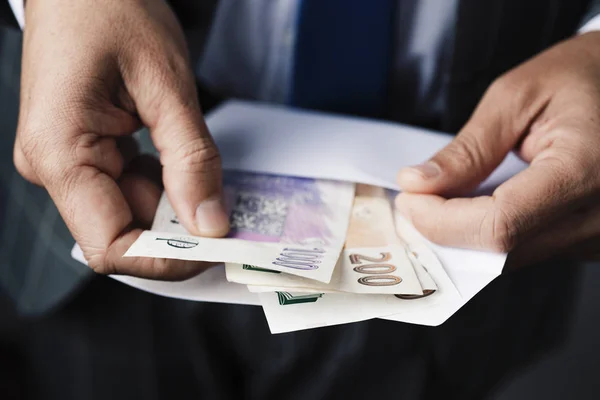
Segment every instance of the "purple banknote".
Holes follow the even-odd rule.
[[[253,241],[330,246],[335,239],[335,227],[329,224],[335,216],[334,205],[331,201],[331,196],[335,193],[326,193],[326,186],[331,186],[331,182],[324,183],[315,179],[243,173],[226,172],[224,179],[225,200],[230,213],[231,231],[229,237]]]
[[[354,184],[345,182],[229,171],[224,172],[224,195],[227,208],[230,215],[231,231],[225,239],[204,238],[191,236],[180,224],[166,196],[162,196],[151,231],[145,232],[129,250],[126,256],[140,256],[238,263],[244,263],[328,282],[344,244],[354,196]]]

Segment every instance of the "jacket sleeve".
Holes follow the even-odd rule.
[[[596,30],[600,30],[600,0],[591,0],[587,12],[584,16],[580,24],[579,28],[579,32],[582,33],[589,31]]]
[[[17,28],[19,27],[16,20],[13,12],[7,0],[0,0],[0,26],[8,26],[13,28]]]

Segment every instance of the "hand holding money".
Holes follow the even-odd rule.
[[[286,274],[271,274],[268,270],[247,268],[234,264],[226,264],[227,279],[232,282],[255,286],[250,289],[256,291],[269,291],[270,286],[296,291],[311,291],[389,294],[423,295],[422,289],[412,264],[408,256],[406,247],[397,235],[391,205],[384,189],[358,183],[350,218],[349,226],[345,242],[345,246],[334,272],[332,279],[329,283],[322,283],[309,279]],[[265,288],[260,290],[256,286]]]
[[[199,237],[190,237],[187,231],[180,225],[167,197],[162,196],[151,231],[145,231],[124,256],[135,256],[218,262],[246,263],[324,282],[329,282],[343,246],[348,228],[348,219],[354,196],[354,185],[350,183],[315,179],[253,174],[229,171],[224,174],[224,198],[230,215],[231,229],[226,239]]]
[[[173,12],[165,1],[48,0],[38,1],[29,0],[26,7],[27,33],[23,45],[21,90],[29,95],[21,97],[19,127],[14,150],[15,166],[26,179],[47,189],[74,238],[80,245],[91,268],[102,274],[123,274],[158,279],[183,279],[197,274],[207,266],[197,261],[143,258],[123,258],[124,251],[138,238],[142,227],[148,227],[161,194],[160,176],[174,207],[188,231],[196,235],[224,236],[228,228],[228,219],[221,206],[221,166],[219,154],[205,123],[199,106],[195,82],[182,29]],[[155,147],[159,150],[162,164],[138,156],[135,142],[130,136],[142,126],[148,127]],[[149,173],[157,169],[158,181]]]

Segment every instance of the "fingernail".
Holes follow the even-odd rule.
[[[196,210],[196,224],[200,235],[211,237],[220,237],[225,235],[229,230],[229,218],[220,199],[207,199],[199,204]]]
[[[435,178],[440,175],[441,169],[438,164],[432,161],[427,161],[427,162],[408,168],[419,174],[422,178],[427,179],[431,179]]]

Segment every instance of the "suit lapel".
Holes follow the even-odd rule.
[[[455,31],[453,56],[447,72],[447,97],[446,108],[442,121],[442,129],[451,132],[457,132],[469,117],[485,90],[495,78],[560,40],[575,33],[589,0],[461,0],[457,14]]]

